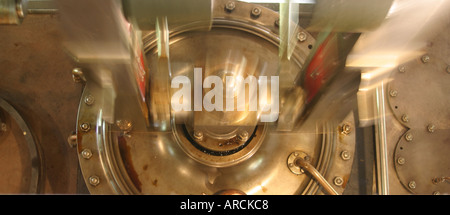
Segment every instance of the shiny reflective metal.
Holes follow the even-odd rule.
[[[301,157],[296,159],[296,165],[297,165],[309,173],[313,176],[315,180],[317,180],[326,192],[331,195],[338,195],[338,193],[328,182],[311,164],[302,158]]]
[[[308,156],[305,152],[301,151],[294,151],[296,152],[292,152],[288,157],[287,161],[287,165],[290,171],[295,174],[298,175],[300,175],[304,173],[304,171],[297,163],[297,159],[301,158],[307,162],[310,162],[311,157]]]
[[[92,156],[92,151],[89,149],[83,149],[82,153],[81,151],[81,156],[85,159],[90,159]]]
[[[79,68],[74,68],[72,71],[72,77],[74,81],[75,82],[77,83],[86,82],[86,79],[84,75],[82,70]]]
[[[348,151],[342,151],[340,155],[342,159],[346,161],[350,160],[351,155],[350,154]]]
[[[95,125],[95,132],[77,132],[80,137],[78,145],[80,166],[87,184],[91,181],[89,177],[96,174],[103,182],[95,187],[88,186],[90,193],[98,194],[213,194],[222,190],[233,189],[249,194],[318,194],[322,192],[319,184],[307,175],[293,175],[289,168],[286,168],[286,158],[292,151],[301,150],[311,157],[311,166],[327,181],[334,180],[331,177],[336,175],[348,176],[350,173],[355,143],[355,131],[348,135],[342,135],[339,127],[345,122],[353,124],[353,113],[348,113],[349,109],[338,108],[333,110],[328,119],[331,120],[325,123],[323,121],[313,117],[303,126],[289,132],[278,132],[276,124],[258,123],[257,116],[247,112],[242,113],[211,112],[196,112],[193,115],[174,114],[171,120],[172,128],[167,131],[153,130],[139,124],[133,126],[133,136],[126,136],[118,127],[104,119],[104,110],[98,106],[79,105],[78,124],[89,123]],[[280,80],[280,95],[283,95],[293,86],[289,77],[296,76],[310,50],[307,43],[296,44],[290,63],[291,70],[278,70],[278,37],[277,28],[273,24],[279,17],[278,14],[266,8],[261,8],[261,14],[258,19],[252,19],[248,12],[255,8],[255,5],[235,1],[235,10],[230,13],[223,9],[228,1],[214,0],[214,17],[211,31],[197,31],[199,26],[181,25],[170,28],[169,42],[171,77],[185,75],[191,78],[194,67],[203,67],[204,76],[217,74],[219,77],[244,72],[239,74],[258,76],[263,75],[278,75],[286,80]],[[157,37],[154,31],[145,32],[143,40],[149,71],[159,71],[156,67],[158,62]],[[90,95],[98,86],[88,80],[82,96]],[[89,160],[82,158],[81,150],[88,148],[95,152]],[[342,160],[336,152],[348,151],[351,158],[347,161]],[[245,136],[239,137],[240,131],[246,131],[249,139],[244,142],[232,142]],[[194,137],[199,129],[202,132],[202,142]],[[335,192],[342,193],[345,187],[339,187]],[[314,38],[308,34],[308,41],[314,42]],[[343,113],[335,114],[337,109]]]
[[[389,93],[390,96],[395,97],[399,94],[398,93],[396,90],[390,90]]]
[[[333,181],[336,186],[342,186],[344,182],[342,178],[343,177],[336,176]]]
[[[428,132],[433,133],[434,133],[435,129],[436,131],[436,126],[433,124],[429,124],[427,127]]]
[[[25,0],[0,0],[0,24],[21,24],[27,12],[26,11],[26,5],[27,1]]]
[[[81,131],[86,132],[88,132],[91,128],[90,124],[88,123],[82,123],[80,126]]]
[[[351,133],[352,129],[351,125],[347,123],[346,123],[342,125],[341,128],[341,133],[347,135]]]
[[[428,63],[430,60],[430,56],[429,55],[425,55],[421,57],[421,59],[423,63]]]
[[[297,39],[301,42],[302,42],[306,41],[307,37],[307,34],[304,32],[299,32],[297,35]]]
[[[89,177],[89,184],[93,185],[91,186],[96,186],[100,184],[100,179],[99,177],[94,175],[94,176]]]
[[[68,143],[71,148],[75,148],[77,145],[77,138],[76,134],[71,134],[73,135],[69,135],[68,140],[67,138]]]
[[[262,11],[259,7],[254,7],[251,11],[251,15],[255,18],[257,18],[261,15]]]
[[[85,97],[84,101],[86,105],[90,106],[94,104],[95,100],[94,96],[90,95],[89,95]]]
[[[232,1],[230,1],[226,3],[225,8],[228,12],[230,12],[234,10],[235,8],[235,3]]]

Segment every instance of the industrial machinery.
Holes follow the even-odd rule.
[[[450,18],[446,12],[450,7],[449,1],[401,0],[294,0],[272,1],[196,0],[0,0],[0,183],[0,193],[75,194],[142,194],[213,195],[217,194],[274,195],[392,195],[418,194],[433,195],[450,194],[450,131],[450,63],[449,52]]]

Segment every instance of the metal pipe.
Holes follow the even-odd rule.
[[[379,85],[376,89],[375,96],[376,101],[375,102],[375,130],[376,150],[376,154],[378,186],[378,190],[379,194],[384,195],[388,195],[389,193],[388,165],[387,150],[386,130],[385,113],[385,101],[384,84],[382,80]]]
[[[297,165],[311,174],[319,183],[325,190],[328,194],[333,195],[339,195],[338,193],[328,182],[312,165],[300,157],[296,159],[295,164]]]

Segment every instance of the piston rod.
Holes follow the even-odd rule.
[[[313,166],[302,158],[301,159],[300,157],[296,159],[295,164],[305,170],[313,176],[325,190],[328,194],[333,195],[339,195],[338,193],[328,182]]]

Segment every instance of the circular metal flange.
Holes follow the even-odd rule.
[[[39,148],[35,140],[31,131],[24,120],[14,107],[4,100],[0,98],[0,144],[5,140],[14,140],[18,145],[21,142],[25,142],[27,150],[26,155],[30,158],[22,159],[22,161],[28,161],[28,164],[25,163],[25,170],[30,172],[23,176],[21,181],[27,187],[22,187],[20,193],[38,193],[40,192],[42,176],[43,172],[42,163],[42,156],[40,153]],[[12,136],[12,139],[7,139]],[[8,143],[13,143],[11,142],[5,142]]]
[[[194,159],[183,149],[183,145],[190,147],[196,142],[209,150],[224,147],[217,144],[213,146],[203,142],[212,137],[219,138],[209,127],[196,134],[198,127],[194,126],[186,132],[176,126],[189,126],[189,123],[175,123],[175,131],[167,132],[146,131],[138,127],[134,128],[130,136],[124,136],[122,131],[113,130],[115,127],[103,121],[100,109],[96,102],[91,106],[80,104],[78,124],[89,123],[92,128],[86,132],[78,130],[77,134],[79,158],[80,164],[86,184],[91,184],[90,176],[96,176],[97,186],[88,186],[90,193],[98,194],[212,194],[225,189],[239,190],[247,194],[298,194],[313,189],[313,194],[320,188],[308,177],[294,175],[286,166],[286,156],[294,149],[300,149],[315,158],[313,162],[321,173],[328,172],[332,175],[346,175],[351,167],[351,161],[342,160],[337,152],[333,154],[333,150],[347,150],[352,156],[354,144],[354,132],[341,138],[337,147],[338,125],[330,125],[325,138],[313,132],[289,132],[277,133],[273,126],[257,124],[247,129],[248,139],[239,144],[245,145],[238,153],[250,149],[252,155],[245,157],[248,153],[237,157],[243,161],[237,162],[232,158],[232,165],[218,167],[205,164]],[[278,14],[262,6],[260,15],[256,20],[250,13],[254,5],[235,1],[235,7],[231,13],[225,9],[227,1],[214,1],[214,12],[215,16],[211,31],[198,31],[190,26],[182,26],[171,28],[170,39],[170,49],[172,76],[185,75],[193,71],[194,66],[205,68],[205,72],[220,72],[225,67],[232,67],[246,62],[248,66],[253,66],[255,71],[265,68],[268,75],[277,70],[279,39],[277,35],[278,28],[273,24],[278,18]],[[292,56],[293,71],[282,71],[279,78],[286,78],[285,82],[280,79],[280,87],[291,81],[300,69],[310,51],[308,45],[314,43],[314,38],[308,34],[306,40],[297,44],[296,49]],[[156,42],[153,32],[144,37],[144,45],[151,71],[156,71],[154,62],[157,57]],[[246,140],[245,135],[240,136],[238,130],[226,134],[228,140],[235,138]],[[88,81],[83,96],[88,95],[96,90],[95,84]],[[187,141],[182,144],[178,138],[182,135],[173,134],[182,131]],[[90,149],[89,159],[83,158],[84,149]],[[238,124],[231,124],[236,128],[243,128]],[[234,150],[238,145],[227,145]],[[202,152],[197,157],[204,156],[209,154]],[[338,170],[334,165],[345,166]],[[196,121],[204,117],[194,117]],[[205,59],[210,64],[205,66]],[[338,158],[338,161],[329,161]],[[259,74],[249,73],[255,76]]]
[[[426,130],[428,125],[432,123],[436,129],[450,129],[450,125],[448,122],[448,116],[450,116],[450,99],[447,98],[450,93],[450,86],[449,81],[450,77],[446,70],[447,65],[444,60],[432,54],[426,54],[419,58],[406,63],[402,65],[397,69],[392,72],[392,81],[388,84],[388,88],[387,92],[396,92],[387,97],[390,107],[398,121],[407,127],[422,130]]]
[[[304,169],[303,171],[297,164],[296,166],[296,160],[299,158],[301,158],[305,160],[305,161],[309,161],[311,158],[305,152],[301,151],[293,151],[288,157],[287,161],[287,165],[290,171],[295,174],[298,175],[300,175],[304,173]]]
[[[450,173],[449,169],[450,165],[450,158],[448,154],[450,151],[450,145],[448,142],[450,135],[444,130],[437,130],[436,133],[431,133],[425,130],[411,130],[404,134],[397,144],[394,157],[395,163],[395,168],[399,179],[403,186],[409,191],[414,194],[429,195],[436,191],[443,193],[450,194],[450,186],[447,182],[437,183],[433,183],[433,178],[449,177]],[[415,137],[410,141],[406,138],[407,134],[411,134]]]

